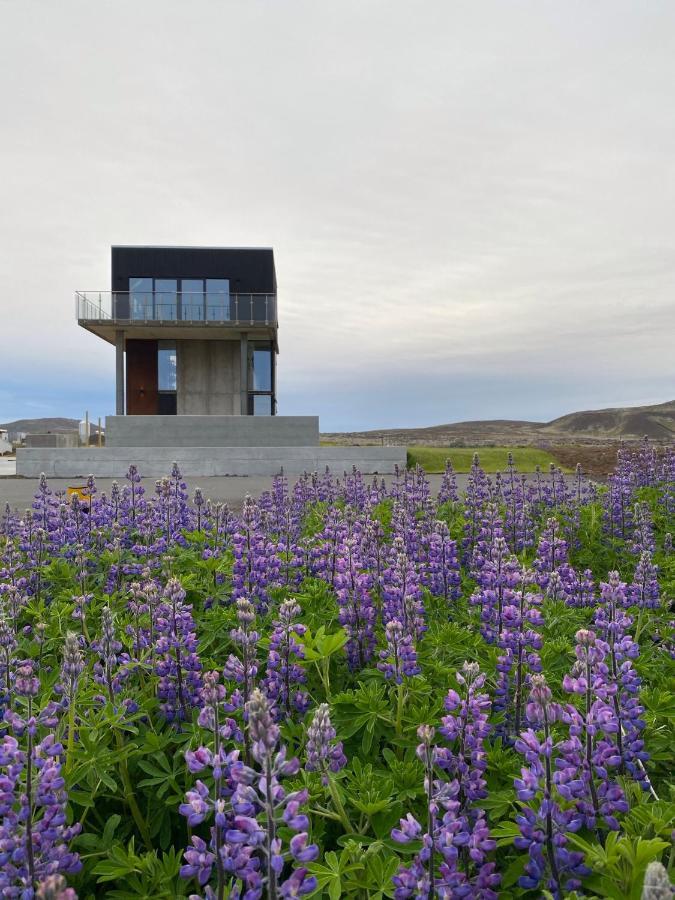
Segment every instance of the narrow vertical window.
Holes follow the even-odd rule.
[[[175,415],[177,411],[177,360],[176,345],[174,341],[158,341],[157,348],[158,401],[158,414],[163,415]]]

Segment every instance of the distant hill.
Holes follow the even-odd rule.
[[[600,410],[579,412],[566,415],[549,422],[540,429],[540,433],[558,434],[563,433],[574,436],[605,439],[624,440],[638,439],[645,436],[657,440],[675,440],[675,400],[658,405],[627,408],[612,408]]]
[[[322,434],[322,439],[342,443],[428,444],[437,446],[528,445],[583,443],[601,443],[639,440],[646,436],[657,441],[675,441],[675,400],[663,404],[639,407],[613,408],[572,413],[545,423],[515,420],[484,420],[460,422],[421,428],[382,429],[357,432]]]
[[[11,433],[24,432],[28,434],[60,433],[77,431],[79,427],[79,420],[75,419],[55,417],[51,418],[21,419],[10,422],[0,424],[0,429],[5,429]],[[97,433],[97,425],[91,422],[91,427],[92,433]]]

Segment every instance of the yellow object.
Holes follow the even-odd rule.
[[[87,490],[86,486],[69,486],[67,489],[67,495],[70,496],[76,495],[80,500],[86,501],[90,499],[90,496]]]

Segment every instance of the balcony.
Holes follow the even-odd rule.
[[[277,329],[276,295],[259,293],[208,295],[204,293],[173,292],[168,294],[157,291],[141,293],[137,292],[98,292],[76,292],[76,313],[79,324],[106,337],[102,332],[113,326],[120,328],[152,328],[166,326],[185,328],[195,327],[206,328],[234,328],[261,327],[269,329]]]

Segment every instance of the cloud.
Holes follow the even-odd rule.
[[[3,103],[0,332],[4,373],[14,373],[10,401],[0,392],[0,416],[38,402],[56,416],[95,402],[113,410],[113,350],[74,325],[74,290],[106,288],[111,243],[274,245],[280,290],[280,409],[321,413],[324,428],[445,421],[451,415],[480,419],[507,407],[518,418],[548,418],[577,407],[605,406],[618,396],[670,400],[675,274],[675,122],[669,113],[675,95],[675,8],[670,4],[496,2],[412,4],[385,0],[227,4],[119,0],[110,6],[67,0],[58,5],[4,4],[0,45],[0,96]]]

